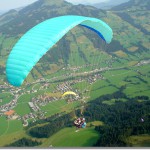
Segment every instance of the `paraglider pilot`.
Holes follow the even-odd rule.
[[[85,128],[86,126],[85,118],[79,118],[74,121],[74,125],[78,128]]]

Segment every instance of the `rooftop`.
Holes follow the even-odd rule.
[[[4,114],[8,116],[9,116],[15,113],[15,111],[14,110],[10,110],[4,113]]]

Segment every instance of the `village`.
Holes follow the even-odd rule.
[[[101,75],[101,71],[102,72],[114,69],[119,69],[122,67],[116,68],[108,67],[96,69],[86,72],[87,71],[83,72],[74,73],[78,70],[85,67],[89,67],[89,65],[83,65],[85,66],[75,67],[70,68],[72,67],[63,68],[63,70],[71,70],[74,72],[69,74],[67,73],[64,75],[48,79],[40,78],[35,81],[31,83],[26,83],[26,85],[31,86],[29,85],[34,85],[31,90],[27,90],[24,88],[15,88],[11,85],[5,82],[3,85],[0,85],[0,91],[3,93],[11,93],[13,97],[11,101],[5,104],[1,105],[4,99],[0,99],[0,116],[6,116],[7,119],[17,119],[22,121],[23,126],[28,126],[28,120],[32,120],[32,122],[34,122],[38,119],[46,118],[45,117],[46,111],[41,111],[41,107],[46,105],[51,102],[60,100],[64,99],[60,96],[65,92],[68,91],[72,91],[78,94],[77,95],[77,96],[67,98],[66,102],[69,103],[73,101],[82,100],[80,99],[85,99],[88,97],[83,96],[83,91],[81,91],[77,88],[73,88],[74,84],[81,83],[85,81],[88,85],[89,86],[96,82],[98,79],[102,80],[106,79]],[[48,87],[53,83],[57,83],[56,88],[50,93],[55,93],[53,96],[47,93],[40,95],[40,93],[37,97],[33,97],[28,104],[31,110],[29,114],[24,114],[26,115],[21,116],[15,112],[14,108],[18,105],[18,101],[19,97],[25,94],[28,94],[37,93],[41,90],[49,89],[48,88]],[[137,64],[137,66],[145,64],[150,63],[149,59],[148,61],[142,61]],[[41,85],[39,89],[34,89],[34,86],[39,83],[41,84]],[[89,90],[85,88],[84,92],[88,91]],[[70,77],[73,80],[69,80]],[[65,82],[60,82],[61,80]],[[77,78],[72,78],[75,77]]]
[[[10,92],[13,96],[14,97],[10,102],[3,105],[0,105],[0,116],[6,116],[7,119],[12,120],[16,119],[22,121],[23,126],[28,126],[29,120],[33,120],[31,121],[34,122],[38,119],[42,119],[45,118],[46,111],[42,111],[40,107],[43,106],[44,106],[51,102],[60,100],[65,99],[61,97],[62,94],[67,91],[72,91],[78,94],[76,95],[78,96],[69,96],[66,101],[67,103],[71,103],[71,102],[83,99],[86,99],[86,97],[84,97],[79,89],[74,89],[73,86],[74,85],[81,82],[85,81],[90,85],[95,82],[99,79],[105,79],[97,72],[99,71],[106,70],[109,68],[104,68],[106,69],[98,70],[94,70],[90,72],[78,73],[76,78],[73,80],[68,80],[64,82],[58,82],[54,91],[51,92],[56,94],[54,95],[56,96],[52,96],[48,94],[38,95],[37,97],[33,97],[28,104],[30,108],[31,112],[22,116],[21,116],[15,112],[14,108],[18,105],[18,100],[21,95],[35,93],[41,90],[47,89],[51,83],[50,81],[52,80],[56,82],[56,81],[60,79],[55,77],[52,79],[48,80],[44,80],[44,78],[41,78],[35,81],[34,84],[41,83],[41,85],[40,89],[36,90],[38,89],[35,90],[33,86],[30,91],[28,90],[26,91],[25,89],[17,88],[17,89],[10,85],[9,86],[6,82],[4,85],[0,85],[1,90],[2,88],[2,93],[8,92],[8,88],[10,88]],[[64,77],[70,77],[73,75],[71,74],[66,76]],[[86,75],[84,78],[81,76]],[[0,100],[3,101],[3,99]],[[80,68],[75,68],[78,69]]]

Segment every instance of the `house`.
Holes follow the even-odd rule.
[[[14,110],[10,110],[6,112],[3,113],[7,116],[8,119],[17,119],[18,117],[18,116],[15,112]]]

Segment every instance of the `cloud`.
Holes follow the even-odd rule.
[[[94,4],[95,3],[106,2],[110,0],[65,0],[74,4],[80,4],[78,3],[87,4],[85,3]]]

